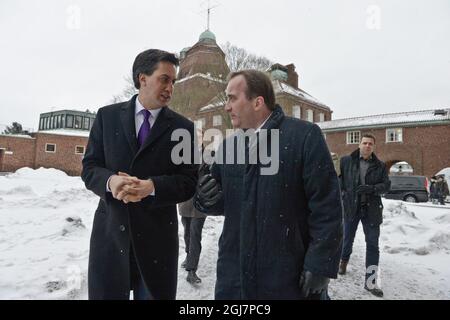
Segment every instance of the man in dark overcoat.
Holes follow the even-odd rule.
[[[178,129],[186,130],[192,138],[191,145],[193,151],[194,127],[192,122],[167,107],[172,96],[178,60],[173,54],[160,50],[152,49],[143,52],[137,56],[133,66],[133,80],[139,93],[129,101],[108,106],[99,109],[92,129],[83,163],[82,178],[87,188],[100,197],[94,220],[91,238],[88,273],[89,299],[129,299],[131,289],[135,299],[176,299],[178,256],[178,224],[176,204],[188,200],[194,195],[197,178],[197,167],[193,162],[176,164],[171,157],[172,149],[177,142],[171,139],[172,133]]]
[[[378,283],[379,246],[380,226],[383,220],[383,207],[381,195],[389,191],[391,183],[388,176],[386,166],[374,153],[375,141],[375,137],[370,134],[364,134],[360,142],[358,149],[341,159],[341,184],[344,207],[344,242],[341,261],[340,265],[339,274],[344,275],[347,271],[347,266],[352,252],[352,248],[359,222],[361,221],[365,235],[366,247],[366,262],[365,283],[364,288],[376,296],[383,297],[383,292]]]
[[[244,150],[239,147],[240,134],[228,137],[217,153],[217,162],[211,166],[211,174],[200,178],[194,203],[198,209],[209,214],[225,214],[224,224],[219,243],[215,299],[328,299],[327,288],[330,279],[337,276],[342,239],[342,207],[338,180],[329,151],[320,128],[315,124],[285,116],[280,106],[275,104],[275,96],[271,80],[263,73],[251,69],[230,74],[226,92],[227,98],[225,109],[229,114],[234,128],[244,129]],[[256,163],[249,160],[255,149],[260,150],[267,148],[267,155],[272,154],[271,163],[263,160],[258,150]],[[228,161],[230,152],[235,155],[246,153],[245,163]],[[257,139],[246,141],[245,135],[253,129]]]

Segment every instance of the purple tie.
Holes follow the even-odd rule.
[[[149,118],[151,117],[151,113],[147,110],[145,109],[140,112],[142,112],[144,116],[144,120],[143,124],[142,124],[138,134],[138,141],[139,147],[143,147],[142,146],[149,135],[150,134],[151,126],[150,128]]]

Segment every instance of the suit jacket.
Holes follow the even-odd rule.
[[[152,128],[150,136],[139,151],[135,127],[135,103],[137,95],[129,101],[101,108],[98,112],[90,134],[86,152],[83,162],[82,178],[87,188],[99,196],[100,200],[95,214],[91,237],[88,276],[89,299],[128,299],[130,288],[130,248],[134,249],[137,265],[148,288],[155,299],[176,299],[178,256],[178,225],[176,204],[190,199],[195,192],[198,165],[192,164],[175,165],[171,160],[171,150],[179,141],[171,141],[171,133],[177,129],[187,129],[192,137],[191,145],[193,149],[194,126],[192,122],[166,107],[162,109]],[[125,204],[115,199],[106,190],[107,179],[121,171],[145,180],[151,177],[155,186],[155,196],[151,196],[138,203]]]

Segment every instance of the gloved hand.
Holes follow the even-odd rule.
[[[302,298],[306,298],[312,294],[319,294],[323,291],[327,289],[330,281],[329,278],[322,276],[323,275],[314,274],[309,271],[303,271],[301,275],[299,285],[301,290],[301,294]]]
[[[375,187],[372,185],[361,185],[356,188],[356,193],[359,194],[367,194],[374,193],[375,191]]]
[[[219,202],[222,197],[222,192],[219,185],[215,179],[213,178],[211,174],[206,174],[200,178],[197,187],[196,197],[195,201],[200,207],[204,208],[208,208],[214,205]]]

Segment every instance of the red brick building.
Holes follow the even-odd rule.
[[[89,131],[95,118],[95,114],[88,112],[84,112],[68,110],[54,112],[41,114],[39,124],[40,131],[29,135],[0,135],[0,172],[13,172],[22,167],[28,167],[36,169],[41,167],[48,168],[55,168],[63,171],[70,175],[80,175],[82,167],[81,162],[83,156],[88,142]]]
[[[226,62],[225,55],[221,48],[217,45],[215,35],[208,30],[201,34],[199,40],[194,46],[183,49],[180,54],[180,68],[174,90],[174,94],[171,104],[173,109],[201,125],[204,129],[217,128],[223,132],[232,126],[228,114],[224,111],[226,80],[230,70]],[[330,108],[313,97],[299,87],[299,76],[295,70],[295,64],[285,65],[275,64],[265,72],[271,78],[276,94],[276,101],[280,104],[287,115],[314,122],[329,121],[333,115]]]
[[[26,135],[0,135],[0,172],[13,172],[18,169],[24,167],[29,167],[34,168],[36,148],[36,139],[30,136]]]
[[[357,149],[362,135],[368,132],[376,137],[376,147],[375,152],[380,159],[386,163],[389,169],[395,163],[404,161],[412,166],[414,174],[419,175],[432,176],[442,169],[450,166],[450,109],[442,109],[438,110],[419,111],[378,115],[346,119],[335,120],[318,124],[324,133],[330,151],[336,153],[340,156],[346,155]]]
[[[42,167],[47,168],[55,168],[64,171],[69,175],[76,176],[81,174],[81,162],[87,145],[89,132],[79,132],[62,129],[57,129],[52,132],[40,132],[34,133],[30,136],[4,135],[0,135],[0,172],[13,172],[20,168],[27,167],[35,169]]]

